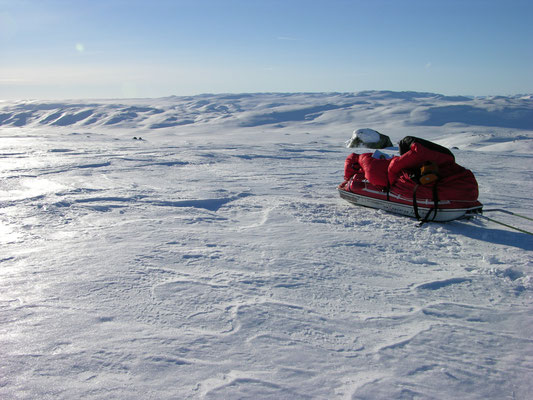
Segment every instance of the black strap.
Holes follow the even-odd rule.
[[[416,198],[416,193],[419,186],[419,184],[416,184],[413,190],[413,198],[412,200],[413,204],[413,208],[415,215],[415,217],[418,219],[416,220],[421,220],[421,218],[418,211],[417,199]]]
[[[432,221],[436,218],[438,207],[438,203],[439,201],[438,196],[437,183],[435,183],[433,187],[433,197],[434,205],[428,212],[425,217],[422,218],[419,213],[416,197],[417,188],[421,185],[416,184],[413,190],[413,207],[415,215],[418,221],[421,221],[420,226],[427,222]],[[430,216],[433,211],[433,216],[430,221]]]

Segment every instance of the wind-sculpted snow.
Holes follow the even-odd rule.
[[[390,136],[394,143],[406,135],[421,136],[452,148],[458,162],[475,172],[485,208],[503,208],[532,217],[532,132],[524,129],[463,123],[430,127],[413,121],[430,108],[463,104],[478,107],[505,103],[508,109],[530,107],[527,98],[467,99],[415,93],[367,92],[360,94],[248,94],[99,102],[3,103],[0,151],[0,399],[149,399],[528,399],[533,389],[532,236],[478,219],[420,226],[414,220],[352,205],[339,199],[335,188],[342,180],[345,157],[353,150],[343,146],[355,128],[370,127]],[[530,231],[531,223],[505,215],[491,216]],[[174,118],[192,123],[152,128]]]

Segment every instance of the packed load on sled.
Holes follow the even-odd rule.
[[[344,172],[344,181],[338,188],[340,196],[353,204],[381,209],[391,212],[413,217],[423,222],[432,221],[449,221],[472,216],[482,211],[482,205],[478,200],[478,184],[472,172],[456,163],[454,155],[447,148],[420,138],[408,136],[399,142],[400,156],[389,156],[381,152],[358,154],[353,153],[346,158]]]

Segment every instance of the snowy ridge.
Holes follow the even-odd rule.
[[[258,128],[298,129],[337,126],[348,131],[355,121],[361,126],[369,126],[386,130],[389,126],[415,129],[426,132],[442,126],[452,128],[454,133],[467,133],[465,141],[471,149],[477,144],[485,150],[504,151],[532,151],[531,135],[516,133],[533,130],[533,102],[530,96],[475,98],[413,92],[370,91],[357,93],[299,93],[279,94],[275,93],[202,95],[187,97],[172,96],[168,98],[123,100],[51,102],[33,101],[7,102],[0,103],[0,127],[39,128],[66,128],[83,130],[92,129],[134,129],[140,132],[184,128],[191,130]],[[494,127],[500,130],[495,136],[491,131]],[[502,134],[501,129],[507,129],[508,135]],[[460,140],[455,137],[450,143],[455,146],[455,141]]]
[[[159,99],[148,99],[111,101],[69,102],[64,103],[31,101],[15,102],[5,102],[0,109],[0,126],[33,127],[46,126],[93,127],[123,127],[143,129],[158,129],[192,124],[216,122],[228,118],[237,125],[249,127],[255,126],[310,121],[317,119],[327,120],[333,117],[343,119],[359,117],[369,112],[383,114],[409,125],[440,126],[451,123],[533,130],[533,106],[530,96],[475,98],[460,96],[446,96],[430,93],[377,91],[373,92],[347,93],[283,94],[202,95],[190,97],[174,97]]]
[[[459,163],[473,170],[480,185],[480,199],[487,208],[503,208],[532,217],[533,133],[526,116],[532,106],[530,97],[478,99],[452,98],[426,93],[365,92],[357,94],[270,94],[208,95],[185,98],[102,101],[1,103],[0,116],[0,334],[0,398],[257,399],[503,399],[526,399],[533,390],[533,270],[533,241],[530,236],[481,220],[419,226],[411,219],[349,205],[337,197],[336,186],[341,182],[345,157],[353,150],[343,146],[355,128],[370,127],[390,136],[394,143],[410,133],[451,147]],[[478,122],[479,109],[494,117],[491,127]],[[492,216],[531,231],[530,222]]]

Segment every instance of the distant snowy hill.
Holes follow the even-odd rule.
[[[451,123],[532,130],[533,126],[533,102],[530,96],[480,98],[454,97],[429,93],[376,91],[351,94],[335,93],[305,93],[283,94],[272,93],[231,95],[202,95],[191,97],[173,97],[161,99],[150,99],[82,102],[78,101],[60,103],[32,101],[3,103],[0,109],[0,126],[32,127],[45,126],[63,126],[92,128],[106,126],[151,129],[165,128],[191,124],[206,124],[224,119],[246,127],[320,120],[327,121],[333,118],[350,119],[368,118],[369,110],[374,114],[386,114],[392,121],[401,121],[408,125],[440,126]]]
[[[346,155],[370,150],[343,146],[357,128],[371,128],[389,136],[394,144],[408,134],[449,146],[458,163],[475,172],[484,209],[503,209],[533,218],[533,101],[531,96],[477,98],[410,92],[375,91],[356,93],[231,94],[153,99],[0,102],[0,399],[529,399],[533,390],[533,236],[481,219],[419,225],[415,220],[349,204],[338,197]],[[525,230],[533,231],[531,221],[502,214],[487,215]],[[396,147],[382,150],[396,155]]]
[[[448,126],[458,132],[465,127],[481,127],[482,136],[467,138],[470,145],[474,142],[484,143],[487,150],[491,148],[503,150],[511,143],[510,149],[517,151],[529,151],[533,149],[533,145],[528,136],[517,136],[516,131],[533,131],[533,101],[531,96],[472,98],[461,96],[446,96],[430,93],[377,91],[354,93],[276,93],[199,95],[190,97],[172,97],[156,99],[144,99],[50,102],[36,101],[0,102],[0,127],[40,128],[49,127],[66,127],[72,129],[136,129],[144,131],[184,127],[193,130],[206,130],[220,127],[224,129],[237,128],[293,128],[342,127],[347,133],[354,127],[367,126],[387,130],[390,125],[396,130],[422,127],[424,132],[432,132],[434,127]],[[488,128],[508,128],[512,134],[495,139]]]

